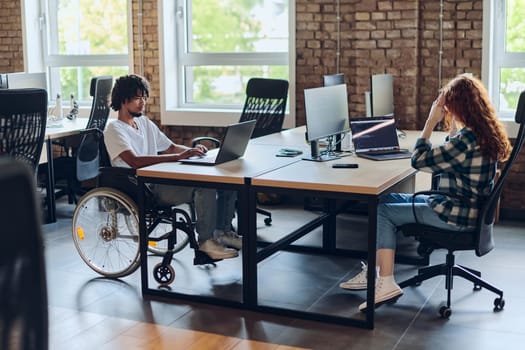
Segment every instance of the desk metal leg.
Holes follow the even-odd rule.
[[[374,325],[374,316],[375,308],[370,306],[375,304],[375,281],[376,251],[377,229],[377,210],[378,200],[376,196],[368,200],[368,245],[367,249],[368,253],[367,266],[368,264],[367,277],[367,300],[366,321],[367,328],[373,329]]]
[[[146,226],[145,201],[146,184],[138,178],[138,189],[139,187],[137,202],[138,207],[139,211],[139,244],[141,265],[140,269],[141,277],[141,285],[142,295],[146,295],[148,292],[148,265],[147,256],[148,234]]]
[[[243,237],[243,301],[246,306],[253,307],[257,304],[258,295],[257,290],[258,286],[257,263],[257,258],[256,245],[257,241],[256,202],[256,192],[247,190],[239,191],[240,203],[247,203],[246,206],[240,206],[239,211],[239,220],[245,224],[245,230],[246,234]]]
[[[47,156],[47,171],[46,194],[47,218],[47,223],[52,223],[56,222],[56,204],[55,199],[54,176],[53,156],[52,141],[48,137],[46,146]]]

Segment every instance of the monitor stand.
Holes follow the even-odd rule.
[[[320,162],[330,161],[331,160],[340,159],[340,156],[337,155],[332,152],[330,152],[326,154],[320,154],[319,151],[318,141],[310,141],[311,152],[311,156],[310,157],[306,156],[302,158],[304,160]]]

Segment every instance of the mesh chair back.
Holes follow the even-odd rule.
[[[275,79],[253,78],[248,81],[246,92],[246,99],[242,114],[240,118],[240,122],[256,119],[257,121],[252,137],[254,138],[270,134],[281,131],[284,120],[284,116],[286,107],[289,83],[285,80]]]
[[[511,154],[503,167],[496,183],[482,210],[479,220],[478,225],[480,232],[476,244],[476,254],[480,256],[484,255],[494,248],[494,243],[492,231],[495,218],[495,213],[498,201],[506,178],[512,165],[517,157],[523,145],[525,137],[525,90],[520,95],[516,112],[515,120],[520,126]]]
[[[112,76],[100,76],[92,78],[90,89],[90,95],[93,96],[92,106],[89,119],[87,124],[86,129],[96,128],[104,131],[110,111],[108,98],[112,88],[112,84],[113,80]]]
[[[21,161],[29,165],[35,174],[39,163],[45,136],[47,116],[47,94],[46,90],[40,89],[9,89],[7,90],[0,90],[0,154],[4,154]]]
[[[11,349],[44,350],[48,349],[48,320],[46,280],[39,207],[36,195],[34,177],[30,167],[19,161],[11,159],[0,159],[0,223],[1,227],[0,234],[0,349]]]

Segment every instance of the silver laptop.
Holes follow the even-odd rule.
[[[381,117],[359,118],[350,120],[350,125],[354,147],[356,154],[361,157],[376,160],[385,160],[410,158],[412,154],[409,150],[400,149],[396,127],[394,118],[387,116]]]
[[[230,125],[227,127],[225,135],[218,151],[214,150],[209,151],[204,157],[193,157],[186,159],[181,159],[180,162],[187,164],[214,165],[237,159],[243,156],[256,124],[256,120],[247,121]]]

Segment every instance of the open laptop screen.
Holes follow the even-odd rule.
[[[352,138],[356,152],[363,152],[377,150],[399,149],[399,144],[396,131],[395,120],[390,117],[374,117],[368,118],[351,119],[350,123],[352,134]]]

